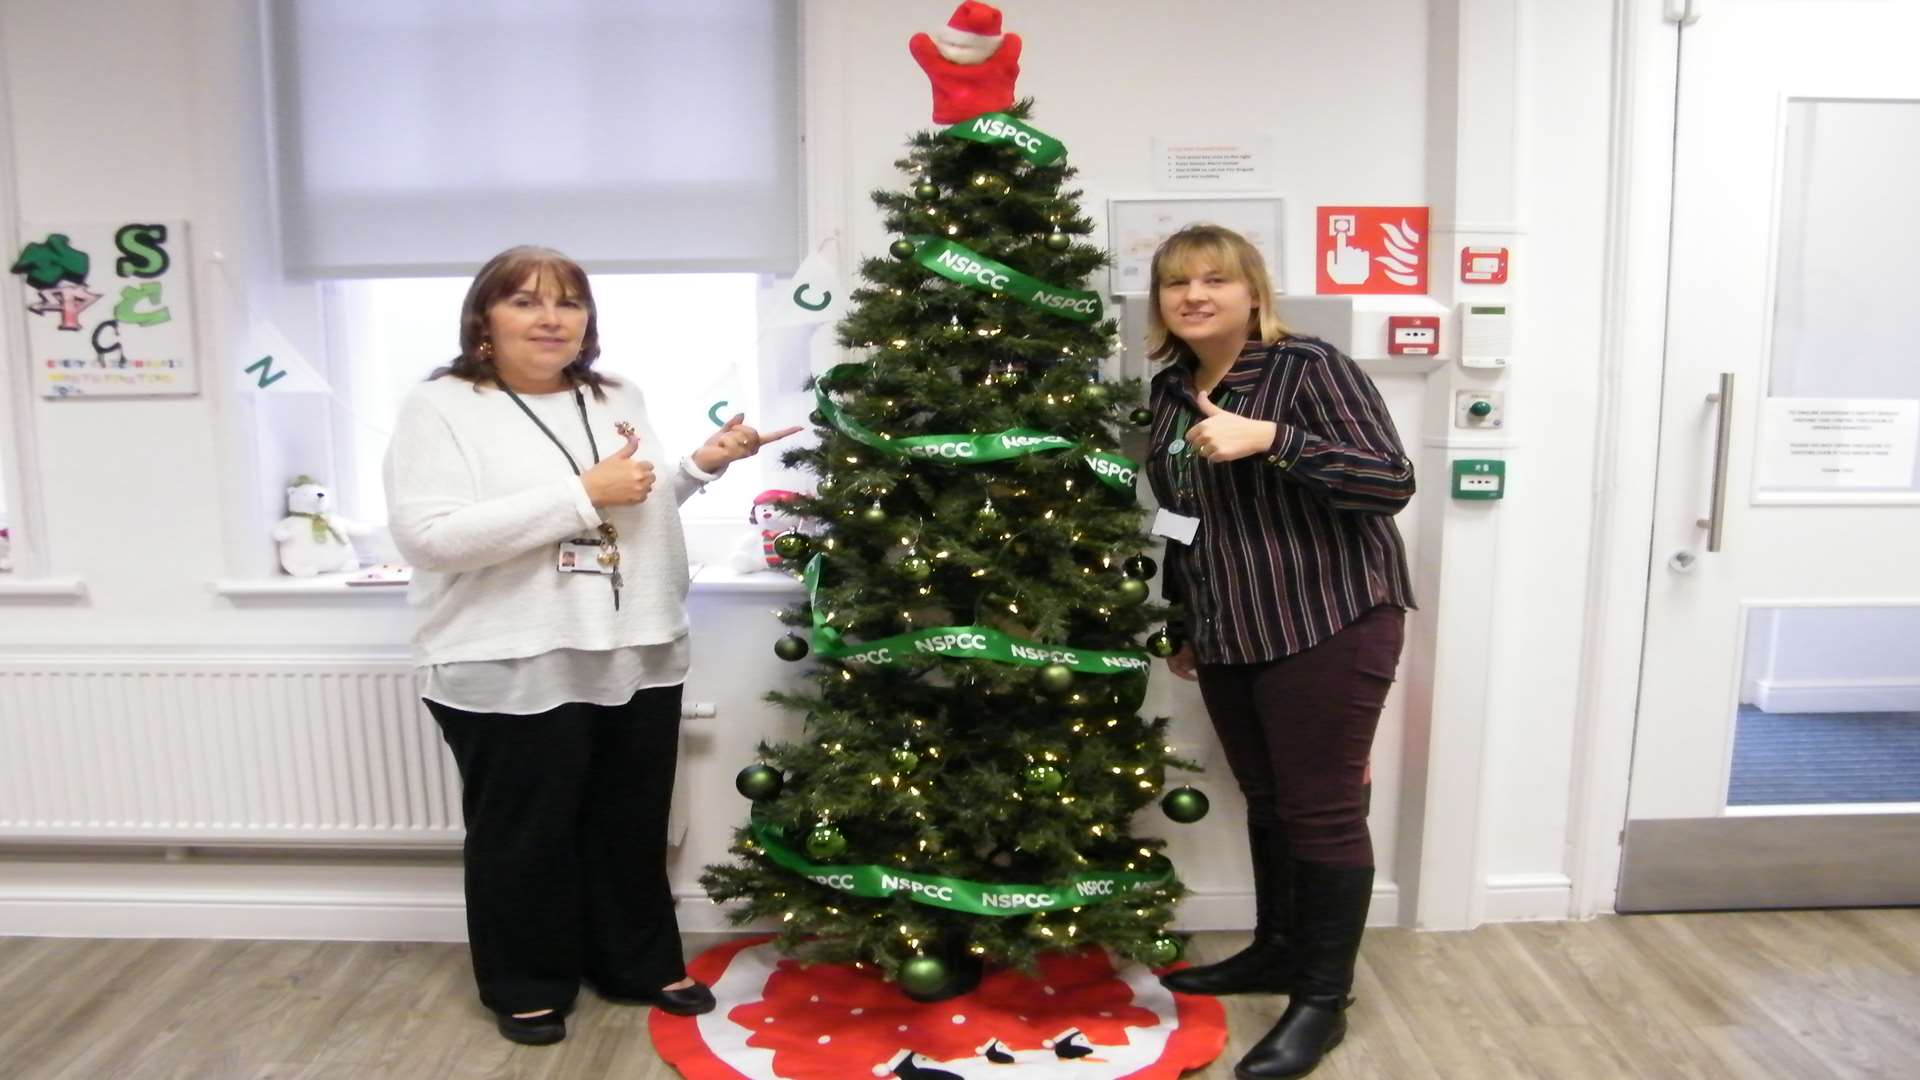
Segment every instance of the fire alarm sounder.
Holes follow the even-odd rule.
[[[1460,362],[1465,368],[1504,368],[1511,358],[1513,333],[1510,305],[1463,303],[1460,307]]]

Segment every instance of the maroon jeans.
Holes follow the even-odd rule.
[[[1332,636],[1305,651],[1273,661],[1250,664],[1202,664],[1196,669],[1202,696],[1233,775],[1245,798],[1251,822],[1283,834],[1293,859],[1342,867],[1374,866],[1367,814],[1366,773],[1379,716],[1394,677],[1403,641],[1405,610],[1380,604]]]

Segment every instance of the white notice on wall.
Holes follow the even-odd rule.
[[[1767,398],[1760,441],[1759,486],[1763,488],[1907,488],[1913,483],[1917,444],[1920,440],[1920,401],[1884,399]]]
[[[1265,190],[1272,188],[1272,142],[1269,137],[1254,136],[1212,140],[1157,137],[1152,140],[1155,165],[1155,185],[1162,190],[1187,191],[1242,191]]]

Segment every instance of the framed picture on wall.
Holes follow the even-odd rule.
[[[187,225],[183,220],[139,220],[95,223],[26,223],[21,231],[21,248],[11,256],[9,271],[20,280],[28,322],[29,364],[40,396],[51,398],[165,396],[192,395],[198,392]]]
[[[1109,292],[1116,296],[1145,296],[1149,286],[1152,254],[1167,237],[1189,225],[1203,223],[1223,226],[1242,234],[1263,254],[1276,291],[1287,292],[1284,234],[1284,199],[1274,195],[1202,195],[1186,196],[1159,194],[1149,196],[1109,198],[1108,232],[1113,261],[1109,269]]]

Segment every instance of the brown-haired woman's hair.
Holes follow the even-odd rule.
[[[1254,321],[1248,328],[1248,339],[1271,345],[1292,334],[1277,315],[1270,277],[1259,250],[1238,233],[1217,225],[1199,224],[1186,227],[1164,240],[1152,257],[1147,315],[1146,355],[1155,361],[1193,360],[1192,349],[1171,332],[1160,312],[1160,292],[1166,277],[1208,268],[1221,272],[1230,280],[1246,282],[1255,306]]]
[[[588,317],[579,355],[562,371],[572,386],[589,388],[597,400],[604,400],[603,386],[615,381],[591,369],[600,354],[597,325],[597,310],[585,270],[557,250],[535,246],[516,246],[494,256],[477,273],[462,304],[459,335],[460,353],[449,364],[434,371],[429,380],[449,375],[480,385],[498,382],[488,331],[488,313],[492,306],[519,290],[529,277],[534,277],[539,288],[551,274],[564,299],[578,299],[586,305]]]

